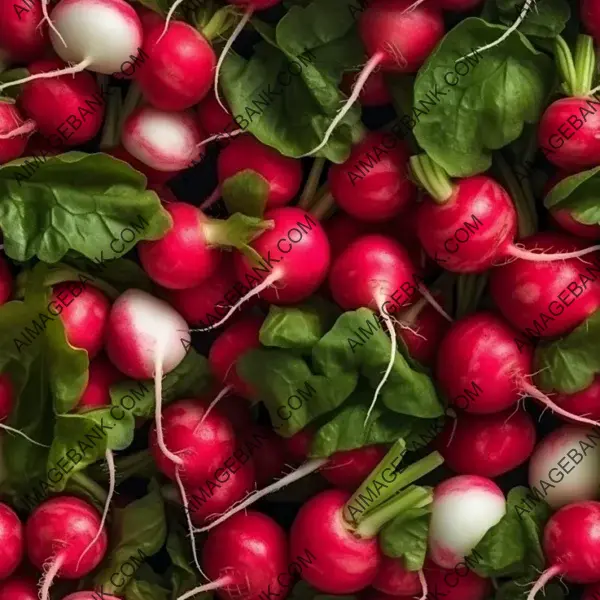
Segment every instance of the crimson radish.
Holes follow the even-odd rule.
[[[38,591],[36,583],[33,579],[15,576],[2,582],[0,589],[0,600],[38,600]]]
[[[597,499],[600,494],[600,446],[596,445],[600,437],[600,432],[595,428],[583,427],[579,425],[564,425],[543,438],[536,447],[529,462],[529,485],[540,493],[546,503],[556,509],[571,503]]]
[[[309,425],[289,438],[284,438],[284,441],[287,452],[297,461],[303,461],[309,454],[314,434],[314,433]]]
[[[35,124],[31,121],[25,121],[14,104],[10,104],[6,102],[0,102],[0,165],[19,158],[24,152],[28,142],[28,136],[35,130]]]
[[[524,410],[508,411],[489,414],[472,414],[460,412],[455,420],[449,419],[435,443],[435,447],[444,458],[447,466],[457,473],[495,478],[516,468],[530,457],[535,444],[536,434],[534,421]]]
[[[77,407],[79,411],[94,409],[104,406],[110,405],[110,387],[125,378],[102,354],[90,362],[89,368],[88,381],[83,393],[79,400]]]
[[[22,561],[24,553],[24,538],[23,525],[14,511],[6,504],[0,503],[0,581],[10,576],[15,571]]]
[[[105,529],[101,529],[101,534],[84,557],[81,556],[88,543],[93,540],[100,525],[100,518],[97,511],[86,502],[73,496],[64,495],[49,499],[38,506],[29,517],[25,527],[26,543],[29,560],[39,570],[45,570],[41,583],[40,600],[49,600],[50,595],[49,591],[55,577],[80,580],[98,566],[106,552],[108,543]]]
[[[600,539],[597,534],[600,527],[600,503],[591,501],[567,505],[551,516],[545,527],[543,537],[543,550],[549,566],[535,584],[529,593],[527,600],[533,600],[546,583],[558,575],[570,582],[581,584],[594,583],[598,581],[600,570]]]
[[[582,22],[585,27],[594,38],[597,44],[600,44],[600,5],[594,0],[581,0],[581,8],[580,13]]]
[[[0,55],[4,55],[3,60],[7,58],[10,62],[27,63],[41,58],[45,51],[49,46],[48,30],[45,23],[41,23],[43,15],[41,2],[33,2],[21,5],[16,3],[12,0],[0,0]]]
[[[468,556],[489,529],[498,523],[506,512],[506,501],[501,489],[490,479],[474,475],[460,475],[446,480],[435,487],[429,531],[429,557],[440,567],[451,569]]]
[[[422,584],[418,572],[406,570],[403,565],[403,560],[401,559],[382,556],[379,569],[372,583],[372,587],[379,591],[392,596],[414,596],[418,594],[422,591]]]
[[[281,155],[278,151],[260,142],[253,135],[242,135],[232,140],[220,151],[217,164],[218,178],[221,186],[229,178],[246,171],[252,171],[265,179],[268,184],[268,194],[266,202],[266,209],[276,208],[290,203],[299,191],[302,181],[302,168],[301,161]]]
[[[430,561],[426,561],[423,569],[428,588],[431,590],[431,596],[432,600],[437,596],[442,597],[446,600],[485,600],[489,598],[493,589],[491,579],[478,576],[469,566],[467,561],[467,565],[455,565],[450,569],[441,568]]]
[[[187,23],[175,20],[163,37],[164,22],[158,21],[145,28],[142,50],[151,57],[136,72],[135,77],[145,97],[155,108],[166,111],[180,111],[190,108],[200,102],[211,88],[216,59],[213,49],[203,35]]]
[[[374,222],[381,222],[398,215],[416,199],[416,188],[408,176],[409,151],[407,146],[390,134],[378,132],[369,132],[358,144],[354,145],[348,159],[340,164],[335,164],[329,169],[328,179],[332,195],[339,206],[350,215],[361,221]],[[373,157],[377,161],[373,167]]]
[[[594,240],[600,239],[600,225],[589,225],[579,222],[568,209],[551,210],[551,216],[562,229],[574,236],[587,239]]]
[[[569,394],[565,393],[554,393],[552,396],[554,402],[569,413],[579,416],[586,416],[592,419],[600,422],[600,376],[596,375],[591,384],[586,388],[577,392]],[[569,422],[569,417],[565,419]]]
[[[392,97],[386,85],[384,74],[381,70],[375,70],[369,77],[366,82],[359,95],[358,100],[362,106],[371,107],[377,107],[386,105],[392,103]],[[340,87],[345,94],[350,96],[359,74],[355,72],[346,72],[343,75]]]
[[[387,452],[387,448],[382,445],[373,445],[346,451],[342,451],[334,453],[320,472],[325,479],[335,486],[350,491],[354,491],[360,484],[373,470],[384,457]]]
[[[150,167],[159,171],[176,171],[185,169],[201,159],[204,155],[204,150],[198,146],[204,136],[190,111],[171,112],[162,111],[149,106],[142,106],[133,111],[127,118],[123,127],[122,143],[125,149],[136,158]]]

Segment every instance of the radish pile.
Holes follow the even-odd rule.
[[[594,0],[306,0],[217,0],[138,4],[127,0],[0,1],[0,600],[186,600],[199,597],[238,600],[339,597],[349,600],[593,600],[600,597],[600,268],[600,4]]]

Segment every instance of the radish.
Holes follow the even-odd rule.
[[[191,112],[164,112],[149,106],[143,106],[133,111],[127,118],[123,127],[122,142],[125,149],[136,158],[150,167],[159,171],[177,171],[185,169],[202,159],[204,155],[204,149],[200,148],[199,144],[203,136]]]
[[[240,378],[237,372],[236,365],[237,360],[250,349],[260,348],[259,333],[265,317],[254,315],[247,315],[227,327],[212,344],[209,353],[208,358],[212,374],[224,385],[231,386],[237,395],[250,400],[254,398],[255,394],[250,385]]]
[[[600,440],[600,430],[570,424],[562,426],[549,434],[540,441],[532,455],[529,464],[529,485],[554,509],[576,502],[598,499],[600,492],[600,446],[597,446],[596,440]]]
[[[9,577],[15,571],[22,561],[24,553],[24,536],[23,525],[14,511],[6,504],[0,503],[0,581]],[[0,583],[0,588],[4,585]]]
[[[580,16],[583,24],[587,31],[594,37],[597,44],[600,44],[600,5],[594,0],[581,0],[581,7]]]
[[[435,1],[408,10],[413,0],[376,0],[367,4],[359,19],[359,30],[362,41],[370,58],[358,76],[351,95],[328,128],[321,143],[304,156],[310,155],[322,149],[328,142],[335,129],[359,97],[366,82],[372,73],[379,68],[384,73],[416,73],[445,34],[445,28],[442,14]]]
[[[100,524],[100,518],[96,510],[86,502],[73,496],[63,495],[47,500],[37,507],[29,517],[25,527],[26,543],[29,560],[39,570],[45,570],[41,583],[40,600],[49,600],[50,595],[49,591],[55,577],[80,580],[97,567],[106,553],[108,542],[104,527],[91,550],[84,558],[80,556],[87,545],[94,537]]]
[[[600,376],[596,375],[590,385],[586,388],[577,392],[569,394],[565,393],[556,393],[552,395],[553,400],[556,404],[570,413],[580,416],[586,416],[592,419],[600,422]]]
[[[136,73],[136,79],[147,101],[161,111],[180,111],[190,108],[202,100],[212,86],[213,71],[216,63],[214,51],[204,36],[190,25],[179,21],[173,22],[166,34],[162,36],[164,24],[159,20],[144,29],[143,52],[151,57]]]
[[[516,210],[506,190],[490,177],[479,175],[451,182],[431,160],[422,155],[411,159],[413,172],[432,197],[422,202],[417,214],[417,230],[418,236],[427,254],[446,270],[463,273],[477,273],[488,269],[501,260],[511,257],[529,261],[544,262],[576,258],[597,250],[600,246],[593,246],[587,249],[564,253],[538,253],[518,247],[514,242],[517,229]]]
[[[90,362],[89,367],[88,382],[80,399],[76,408],[81,412],[98,408],[110,405],[111,401],[110,396],[110,387],[125,378],[102,354]]]
[[[219,182],[221,186],[229,178],[246,171],[252,171],[265,179],[268,184],[268,194],[266,202],[266,209],[270,209],[280,207],[290,203],[297,194],[301,186],[303,174],[301,161],[281,155],[278,151],[260,142],[253,135],[242,135],[232,140],[219,153],[217,165]]]
[[[557,210],[552,210],[550,214],[556,223],[564,230],[574,236],[587,239],[594,240],[600,239],[600,225],[589,225],[579,222],[568,209],[559,209]]]
[[[104,0],[100,3],[91,3],[87,0],[61,0],[52,11],[51,20],[49,19],[51,43],[56,53],[67,63],[73,63],[74,66],[51,72],[40,73],[0,85],[0,90],[37,79],[78,73],[86,69],[99,73],[108,74],[120,73],[123,63],[136,55],[142,43],[143,33],[141,23],[134,9],[123,0]],[[42,11],[46,11],[47,0],[41,0]],[[106,39],[111,39],[114,43],[106,45]]]
[[[383,72],[379,70],[375,70],[367,80],[359,95],[358,100],[362,106],[369,107],[375,107],[384,106],[392,103],[392,97],[387,87]],[[359,75],[357,72],[345,72],[342,77],[340,87],[347,96],[350,96]]]
[[[450,570],[467,557],[484,536],[488,530],[499,522],[506,513],[506,501],[501,489],[490,479],[474,475],[459,475],[443,482],[435,487],[428,541],[429,555],[436,565]]]
[[[6,260],[1,254],[0,256],[0,306],[6,303],[11,298],[13,291],[13,278]]]
[[[403,565],[403,560],[401,559],[382,556],[379,569],[372,583],[372,587],[379,591],[392,596],[413,596],[421,593],[422,589],[422,585],[418,572],[406,570]]]
[[[245,514],[237,514],[209,534],[203,546],[202,563],[211,582],[200,586],[180,596],[177,600],[185,600],[203,591],[216,590],[216,594],[223,600],[258,600],[259,596],[272,588],[281,590],[276,595],[283,599],[287,594],[287,589],[279,583],[278,576],[287,574],[289,553],[285,531],[273,519],[259,512],[250,511]],[[306,556],[313,561],[314,557]]]
[[[104,102],[100,88],[91,74],[86,71],[67,76],[59,76],[53,79],[43,79],[31,81],[23,85],[18,102],[24,113],[34,121],[40,134],[50,139],[56,138],[64,147],[76,146],[89,141],[99,132],[104,118]],[[66,64],[57,59],[43,59],[30,64],[27,69],[31,74],[44,73],[63,68]]]
[[[446,600],[485,600],[491,597],[493,589],[491,579],[478,576],[469,566],[469,559],[463,564],[456,564],[450,569],[442,568],[427,560],[423,568],[430,595],[431,600],[443,597]]]
[[[23,577],[15,577],[3,581],[0,590],[0,600],[38,600],[38,589],[35,581],[31,579],[27,579]]]
[[[304,461],[310,452],[310,449],[314,435],[311,427],[307,426],[289,438],[284,438],[284,441],[287,453],[291,455],[296,461]]]
[[[351,450],[336,452],[329,459],[325,467],[320,471],[323,477],[332,484],[337,487],[353,492],[361,483],[368,476],[384,457],[388,450],[386,446],[382,445],[372,445]]]
[[[271,428],[256,424],[252,424],[252,426],[245,430],[242,435],[242,439],[246,439],[250,440],[253,435],[259,437],[261,446],[260,450],[253,455],[253,460],[255,467],[255,480],[258,487],[261,488],[269,485],[275,480],[283,476],[288,458],[283,438],[275,434]]]
[[[18,4],[12,0],[0,0],[0,55],[4,55],[10,62],[25,63],[41,58],[49,45],[48,29],[45,23],[41,23],[43,14],[41,2],[22,3]]]
[[[215,95],[214,90],[211,89],[197,107],[197,114],[201,129],[207,133],[209,137],[202,141],[202,145],[216,140],[220,140],[222,146],[226,146],[230,142],[225,142],[225,138],[236,136],[244,133],[244,130],[238,128],[236,123],[228,110],[224,109],[219,103]]]
[[[392,135],[378,132],[369,132],[358,144],[354,145],[348,159],[343,163],[334,165],[330,168],[328,179],[332,195],[339,206],[352,216],[361,221],[378,222],[384,221],[398,215],[416,199],[416,188],[408,176],[408,162],[410,154],[407,146]]]
[[[551,516],[545,527],[543,537],[543,550],[549,566],[535,584],[529,593],[527,600],[533,600],[548,581],[558,575],[570,582],[580,584],[594,583],[598,581],[600,570],[600,539],[597,534],[600,524],[600,502],[581,502],[563,507]]]
[[[74,282],[66,282],[52,286],[52,300],[53,308],[58,312],[50,314],[59,315],[64,327],[68,343],[73,347],[85,350],[88,354],[89,359],[93,359],[103,347],[107,333],[109,314],[111,307],[109,299],[96,287]],[[77,293],[78,289],[82,290]]]
[[[18,110],[15,105],[0,101],[0,165],[9,162],[18,158],[24,153],[28,140],[28,136],[35,130],[35,124],[31,121],[25,121]]]
[[[121,145],[106,151],[110,155],[130,165],[131,167],[145,175],[148,180],[149,186],[150,187],[157,185],[164,185],[168,181],[177,175],[181,171],[159,171],[150,167],[132,155]]]
[[[573,258],[553,263],[533,262],[518,259],[493,270],[490,279],[490,289],[493,300],[504,317],[515,327],[524,332],[525,336],[532,339],[547,338],[565,334],[583,322],[600,307],[600,253],[595,253],[583,260]],[[523,242],[526,249],[550,250],[567,253],[583,248],[583,243],[576,239],[560,233],[544,232],[525,238]]]
[[[380,392],[391,372],[396,354],[396,335],[391,315],[401,308],[412,303],[422,282],[418,271],[414,266],[406,249],[393,239],[380,235],[366,235],[354,241],[334,260],[329,276],[329,286],[334,299],[339,306],[345,310],[353,310],[364,307],[378,312],[386,325],[392,341],[388,366],[376,390],[365,421],[367,422]]]
[[[486,414],[500,412],[514,405],[523,396],[531,396],[558,414],[578,422],[596,425],[596,421],[570,413],[561,407],[530,383],[533,370],[533,351],[526,345],[520,347],[518,343],[518,332],[492,313],[480,312],[468,316],[454,323],[440,345],[436,373],[438,382],[450,403],[469,413]]]
[[[454,422],[449,421],[435,442],[435,447],[443,456],[448,467],[457,473],[467,475],[476,475],[492,478],[502,475],[516,468],[529,458],[535,445],[536,435],[534,420],[524,410],[508,411],[491,414],[479,414],[459,413]]]

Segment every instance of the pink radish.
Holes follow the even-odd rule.
[[[143,50],[150,58],[134,73],[146,100],[156,108],[165,111],[180,111],[190,108],[199,102],[211,88],[216,59],[213,49],[203,35],[193,27],[180,21],[173,22],[166,34],[162,36],[164,23],[158,21],[145,28]]]
[[[18,4],[11,0],[0,0],[0,55],[4,55],[10,62],[25,63],[41,58],[44,53],[49,46],[48,29],[45,23],[41,23],[43,15],[41,2],[35,2]]]
[[[552,394],[553,401],[559,406],[570,413],[579,416],[586,416],[592,419],[600,422],[600,376],[596,375],[592,383],[586,388],[577,392],[569,394],[565,393],[556,393]],[[569,421],[569,417],[564,419]]]
[[[64,495],[49,499],[37,507],[27,520],[25,529],[27,550],[29,559],[38,570],[45,570],[41,583],[40,600],[49,600],[50,595],[49,591],[55,577],[80,580],[97,567],[106,553],[108,543],[105,528],[88,553],[83,558],[81,555],[88,544],[95,536],[100,524],[100,518],[96,510],[86,502],[76,497]]]
[[[490,479],[474,475],[459,475],[443,482],[435,487],[429,531],[429,556],[438,566],[448,569],[452,569],[469,555],[488,530],[499,522],[506,512],[506,501],[501,489]]]
[[[237,395],[250,400],[256,396],[249,385],[238,376],[236,368],[236,362],[246,352],[251,349],[260,347],[259,335],[261,327],[264,321],[264,317],[255,315],[248,315],[241,318],[226,328],[213,343],[210,349],[208,358],[212,373],[222,384],[231,386]]]
[[[90,410],[105,406],[110,405],[110,387],[125,378],[102,354],[90,362],[89,369],[88,382],[76,408],[80,411]]]
[[[543,438],[536,447],[529,462],[529,486],[539,491],[547,504],[556,509],[566,505],[587,500],[596,500],[600,495],[600,446],[596,445],[600,437],[598,429],[577,425],[564,425]]]
[[[366,82],[359,95],[358,100],[362,106],[371,107],[377,107],[386,105],[392,103],[392,97],[386,85],[385,78],[383,72],[376,70],[370,76]],[[355,72],[346,72],[343,75],[340,87],[346,95],[350,96],[359,74]]]
[[[303,178],[301,161],[281,155],[278,151],[260,142],[251,135],[244,135],[234,138],[220,151],[217,164],[218,178],[221,185],[229,178],[245,171],[253,171],[268,182],[268,194],[266,204],[267,209],[277,208],[289,204],[299,191]]]
[[[34,131],[35,125],[32,121],[25,121],[18,110],[15,105],[4,102],[0,102],[0,165],[19,158],[24,152],[28,141],[28,136]]]
[[[333,197],[339,206],[349,214],[360,221],[379,222],[389,219],[399,214],[416,200],[417,189],[409,178],[408,169],[409,151],[407,146],[392,135],[378,132],[369,132],[358,144],[354,145],[348,159],[343,163],[333,165],[329,172],[328,179]]]
[[[594,583],[598,581],[600,570],[600,539],[597,534],[600,527],[600,502],[581,502],[563,507],[551,516],[545,527],[543,537],[543,551],[549,565],[530,591],[527,600],[533,600],[548,581],[559,575],[569,582],[580,584]]]
[[[569,253],[540,253],[518,247],[514,242],[517,229],[516,210],[507,192],[494,180],[484,175],[478,175],[453,182],[445,181],[436,190],[428,186],[429,193],[436,193],[436,200],[426,199],[420,206],[417,216],[417,230],[419,238],[427,254],[446,270],[463,273],[474,273],[481,272],[509,257],[538,262],[545,262],[579,257],[599,249],[595,246]],[[425,160],[419,164],[413,156],[413,170],[421,168],[428,169],[429,161]],[[419,178],[426,186],[425,178],[431,178],[436,173],[420,171]]]
[[[420,594],[422,590],[422,585],[417,571],[409,571],[404,568],[402,559],[392,558],[386,556],[382,556],[380,566],[375,578],[371,585],[374,588],[379,591],[392,596],[414,596]]]
[[[491,579],[478,576],[468,565],[456,564],[450,569],[442,568],[427,560],[423,569],[430,595],[432,600],[437,597],[447,600],[485,600],[490,597],[493,588]]]
[[[0,587],[0,600],[38,600],[38,591],[36,583],[33,579],[15,576],[14,577],[3,581]]]
[[[22,561],[24,553],[24,536],[23,525],[14,511],[6,504],[0,503],[0,581],[9,577],[15,571]],[[0,583],[0,588],[4,585]]]
[[[370,2],[360,16],[358,25],[362,41],[370,58],[357,78],[350,97],[329,126],[321,143],[306,155],[312,154],[318,151],[326,145],[335,129],[359,97],[363,87],[370,76],[379,67],[383,73],[415,73],[424,62],[444,35],[445,29],[441,11],[434,1],[416,7],[409,11],[412,0],[375,0]]]
[[[1,254],[0,256],[0,306],[4,304],[11,298],[13,290],[13,278],[6,260]]]
[[[38,132],[47,138],[59,140],[61,145],[68,147],[82,144],[91,140],[100,130],[104,117],[104,103],[99,86],[93,76],[86,71],[73,75],[61,76],[51,79],[34,80],[23,85],[18,102],[23,112],[36,124]],[[65,67],[65,63],[57,59],[43,59],[30,64],[27,69],[32,75],[58,70]]]
[[[336,487],[353,492],[368,476],[387,453],[387,447],[383,445],[373,445],[346,451],[337,452],[330,456],[326,465],[320,472],[324,478]]]
[[[125,149],[132,155],[143,163],[156,170],[173,172],[185,169],[201,159],[204,155],[204,150],[198,146],[204,135],[200,130],[191,112],[166,112],[147,106],[142,106],[131,113],[126,120],[123,127],[122,143]]]
[[[491,414],[472,414],[460,412],[455,420],[449,420],[435,443],[435,447],[443,456],[448,467],[457,473],[467,475],[476,475],[492,478],[502,475],[516,468],[527,460],[533,451],[536,438],[535,422],[524,410],[508,411]]]
[[[584,26],[595,39],[596,43],[600,45],[600,5],[594,0],[581,0],[581,8],[580,15]]]
[[[582,260],[574,258],[557,262],[541,263],[518,259],[493,270],[490,279],[490,289],[493,300],[505,318],[529,338],[548,338],[564,334],[579,325],[600,307],[600,253],[595,253]],[[584,248],[584,244],[575,238],[560,233],[544,232],[526,238],[522,241],[526,249],[567,253]]]
[[[110,301],[101,291],[93,286],[80,285],[74,282],[65,282],[53,286],[52,291],[53,307],[59,315],[64,327],[68,343],[72,346],[86,351],[90,359],[94,358],[104,346],[110,309]],[[76,294],[77,288],[81,288],[80,292]]]

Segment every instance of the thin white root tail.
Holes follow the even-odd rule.
[[[50,600],[50,588],[53,582],[64,562],[66,557],[65,557],[64,553],[56,556],[42,576],[39,583],[40,587],[39,596],[40,600]]]
[[[195,588],[185,593],[177,598],[177,600],[185,600],[203,592],[218,589],[224,587],[233,583],[231,576],[225,576],[207,584],[202,585]]]
[[[197,144],[197,147],[201,147],[211,142],[229,137],[234,137],[246,132],[240,129],[232,131],[231,133],[220,133],[213,135]]]
[[[37,124],[32,120],[27,120],[19,127],[7,133],[0,134],[0,140],[12,139],[19,136],[29,135],[37,130]]]
[[[41,6],[42,10],[43,18],[38,26],[39,28],[46,20],[49,26],[54,32],[58,37],[66,49],[68,47],[64,39],[52,21],[49,16],[48,9],[48,0],[41,0]]]
[[[382,305],[380,305],[380,313],[389,332],[391,340],[391,347],[389,361],[383,376],[376,389],[371,404],[369,408],[363,425],[366,426],[367,423],[375,406],[378,397],[392,370],[396,356],[397,348],[397,337],[394,325],[390,317],[383,309]]]
[[[247,8],[245,13],[227,41],[220,55],[215,69],[214,92],[218,103],[225,112],[229,114],[231,112],[224,104],[221,99],[219,89],[219,79],[221,68],[226,57],[233,44],[251,18],[254,11],[252,8]]]
[[[233,386],[227,384],[209,405],[198,424],[194,429],[194,435],[200,430],[202,425],[212,410],[218,403],[222,399],[229,393],[233,390]]]
[[[553,578],[561,572],[561,566],[555,565],[543,572],[541,576],[530,591],[527,597],[527,600],[533,600],[537,594],[545,585],[549,580]]]
[[[34,74],[18,80],[10,81],[0,85],[0,92],[5,89],[31,81],[41,79],[49,79],[71,74],[75,74],[84,71],[93,61],[91,58],[87,58],[79,63],[70,67],[53,71]]]
[[[36,441],[31,438],[21,431],[4,424],[0,423],[0,428],[21,436],[28,440],[29,442],[40,447],[46,448],[50,448],[50,446]]]
[[[249,495],[245,500],[228,511],[215,520],[201,528],[194,529],[196,533],[200,533],[208,531],[212,529],[229,518],[234,514],[246,508],[261,498],[277,491],[315,471],[324,466],[328,461],[328,459],[314,459],[303,464],[300,468],[261,490]]]
[[[350,96],[342,108],[338,113],[326,131],[323,139],[315,148],[297,158],[302,158],[310,156],[314,154],[325,147],[336,128],[358,99],[361,91],[369,77],[376,69],[384,57],[383,53],[378,52],[373,55],[365,65],[361,73],[356,81]]]
[[[215,190],[211,194],[199,207],[201,211],[205,211],[214,205],[218,201],[221,196],[221,189],[218,185]]]
[[[167,32],[172,18],[176,10],[181,4],[185,0],[176,0],[169,10],[167,14],[164,27],[162,32],[155,45],[159,43]]]
[[[412,4],[408,7],[402,11],[401,15],[414,11],[418,6],[422,4],[425,0],[418,0]]]
[[[108,514],[110,508],[110,504],[115,491],[116,479],[116,473],[113,454],[111,450],[107,449],[105,453],[105,457],[108,469],[109,477],[109,489],[100,524],[97,532],[94,538],[88,545],[80,556],[76,568],[78,569],[81,561],[85,555],[96,542],[102,533]]]
[[[418,572],[418,575],[419,579],[422,589],[422,594],[419,600],[427,600],[428,594],[428,588],[424,573],[422,569],[421,568]]]
[[[453,324],[454,320],[447,313],[442,307],[435,299],[431,293],[424,284],[419,284],[418,289],[423,296],[436,311],[448,321]]]
[[[600,250],[600,245],[592,246],[578,251],[559,253],[537,253],[512,245],[509,251],[510,255],[519,259],[536,262],[548,262],[582,257],[586,255]]]
[[[195,329],[189,330],[192,332],[203,332],[212,330],[224,324],[235,312],[243,304],[253,297],[257,295],[277,281],[280,277],[279,272],[273,271],[265,280],[243,297],[233,306],[230,309],[221,320],[207,328]]]

